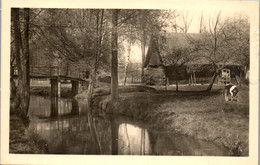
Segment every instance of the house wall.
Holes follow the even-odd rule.
[[[181,67],[177,66],[149,66],[144,69],[144,75],[143,79],[145,84],[150,85],[165,85],[167,77],[169,80],[169,84],[175,84],[177,79],[178,80],[180,84],[189,84],[189,80],[191,76],[191,72],[190,74],[186,66]],[[213,71],[214,71],[210,65],[206,65],[195,71],[196,81],[197,84],[208,84],[211,80],[214,73]],[[235,84],[237,84],[235,77],[235,75],[239,76],[239,71],[237,66],[228,66],[224,68],[230,68],[231,74],[231,79],[230,83]],[[222,74],[219,74],[215,82],[215,83],[220,84],[220,79],[221,81],[220,75]]]
[[[145,84],[150,85],[164,85],[166,84],[166,80],[165,71],[164,67],[161,66],[157,67],[151,67],[149,66],[144,69],[144,75],[143,79]]]

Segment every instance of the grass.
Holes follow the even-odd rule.
[[[110,112],[121,114],[148,122],[153,127],[162,128],[171,131],[176,131],[186,135],[192,136],[196,138],[214,142],[222,144],[228,148],[229,148],[232,155],[239,156],[248,156],[249,152],[248,143],[249,131],[249,91],[248,87],[239,87],[239,97],[237,102],[225,102],[223,92],[224,86],[214,86],[211,92],[202,91],[208,86],[204,85],[197,86],[179,86],[179,92],[175,92],[173,87],[171,90],[165,91],[163,87],[155,92],[150,91],[146,92],[120,93],[120,100],[116,105],[112,104],[109,97],[105,96],[100,98],[99,106],[106,110],[110,108]]]
[[[20,118],[14,115],[11,115],[10,118],[10,130],[9,147],[9,151],[10,153],[29,154],[42,154],[47,153],[47,145],[45,141],[41,139],[38,135],[31,133],[29,135],[25,126]]]

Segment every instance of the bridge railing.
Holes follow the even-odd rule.
[[[86,77],[83,76],[85,75],[83,70],[80,70],[77,68],[70,67],[72,68],[58,67],[54,66],[48,67],[44,67],[38,66],[40,67],[30,67],[30,76],[33,77],[56,77],[61,76],[71,78],[78,78],[82,79]],[[15,75],[18,75],[17,67],[14,67],[15,71]]]

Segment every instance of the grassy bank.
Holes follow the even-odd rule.
[[[107,112],[124,115],[146,121],[148,123],[153,127],[162,128],[171,131],[175,131],[200,139],[211,141],[222,144],[230,149],[230,152],[234,155],[240,155],[247,156],[249,152],[248,149],[249,141],[248,143],[249,129],[249,92],[248,87],[240,87],[239,98],[237,102],[225,102],[223,95],[223,87],[215,86],[211,92],[199,91],[206,86],[196,86],[194,87],[184,86],[178,88],[183,91],[176,92],[172,90],[168,91],[162,91],[152,92],[154,91],[143,92],[121,93],[119,102],[113,105],[109,96],[103,96],[96,98],[96,102],[100,108]]]
[[[28,133],[26,128],[24,124],[20,118],[14,115],[11,115],[10,118],[10,129],[9,151],[10,153],[25,154],[42,154],[47,153],[47,146],[44,140],[40,139],[38,135],[30,133],[31,134]]]

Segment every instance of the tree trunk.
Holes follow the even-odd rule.
[[[178,80],[176,80],[176,91],[178,91]]]
[[[169,83],[169,78],[166,78],[165,89],[166,91],[168,89]]]
[[[18,113],[19,115],[25,122],[28,121],[28,113],[30,97],[30,77],[29,73],[30,69],[29,62],[29,9],[27,8],[25,9],[24,10],[24,19],[25,23],[23,25],[23,33],[21,33],[21,30],[19,20],[19,9],[14,9],[14,15],[15,19],[14,24],[14,35],[15,39],[16,55],[16,62],[18,70],[18,81],[17,96],[19,101],[18,109]]]
[[[16,95],[16,87],[14,79],[14,67],[13,66],[9,67],[11,68],[10,73],[10,88],[11,92],[10,95],[10,99],[13,101]]]
[[[238,86],[242,86],[241,85],[240,81],[241,82],[240,76],[236,75],[235,78]]]
[[[15,50],[15,54],[14,52],[17,67],[18,75],[18,79],[17,90],[14,103],[14,108],[17,110],[20,105],[20,97],[21,97],[19,91],[18,93],[18,88],[21,86],[21,82],[18,80],[22,79],[21,66],[21,61],[20,56],[21,52],[21,42],[22,42],[21,38],[21,34],[19,20],[19,9],[15,8],[13,9],[14,19],[14,24],[13,22],[14,30],[14,38]],[[20,91],[21,89],[19,90]],[[18,114],[18,111],[17,112]]]
[[[23,30],[24,28],[22,47],[24,51],[23,55],[21,59],[22,64],[21,67],[23,71],[22,82],[24,83],[22,84],[24,91],[23,91],[24,93],[23,98],[21,98],[22,102],[21,100],[20,110],[21,114],[24,119],[28,119],[28,113],[30,98],[30,77],[29,54],[29,8],[25,8],[24,11],[24,19],[26,23],[24,25]]]
[[[124,83],[124,87],[126,85],[128,70],[128,69],[130,61],[131,50],[131,46],[132,44],[130,40],[128,51],[128,58],[125,70],[125,74]]]
[[[10,114],[14,114],[17,113],[17,109],[19,104],[19,100],[17,96],[17,89],[14,79],[14,68],[15,67],[11,66],[10,82],[10,93],[11,91],[10,96]]]
[[[141,44],[142,59],[141,75],[141,83],[143,83],[144,71],[145,56],[145,47],[146,41],[145,40],[145,36],[144,35],[146,34],[143,34],[143,36]],[[144,31],[143,33],[145,33]]]
[[[194,84],[193,80],[193,76],[191,72],[190,80],[192,85]]]
[[[112,26],[113,24],[112,33],[111,47],[112,49],[112,59],[111,64],[112,62],[111,69],[111,93],[112,99],[113,101],[117,101],[119,97],[118,88],[118,40],[118,34],[117,30],[118,22],[118,15],[119,11],[118,9],[114,9],[112,15]]]
[[[144,70],[145,56],[146,38],[147,40],[146,29],[146,15],[144,12],[142,15],[142,35],[141,44],[142,60],[141,76],[141,83],[145,83],[143,81],[144,74]]]
[[[214,72],[214,74],[208,87],[206,90],[206,91],[210,91],[212,88],[214,83],[217,76],[217,72]]]
[[[92,97],[94,89],[94,86],[96,81],[97,73],[99,65],[99,59],[101,55],[102,49],[102,38],[103,26],[103,22],[104,10],[101,10],[101,13],[99,11],[97,15],[96,26],[96,36],[97,46],[95,60],[94,70],[90,75],[90,81],[88,86],[87,99],[87,103],[90,108],[92,101]],[[101,16],[99,15],[101,14]]]
[[[88,121],[89,127],[91,134],[92,140],[96,147],[96,150],[97,154],[102,154],[101,146],[100,141],[98,137],[97,131],[95,126],[95,122],[92,115],[92,108],[91,110],[92,99],[94,88],[94,87],[96,80],[99,63],[99,59],[102,51],[102,44],[103,20],[104,10],[101,10],[101,15],[100,17],[100,12],[98,9],[98,12],[96,16],[96,49],[95,58],[94,69],[92,69],[92,73],[90,73],[90,81],[88,86],[87,95],[87,101],[88,117]]]
[[[94,86],[96,78],[96,71],[94,71],[94,73],[90,76],[91,78],[88,86],[87,95],[87,102],[88,106],[91,106],[92,101],[92,97],[94,89]]]
[[[194,78],[193,82],[194,82],[193,86],[197,85],[196,84],[196,76],[194,71],[193,73],[193,78]]]
[[[240,70],[239,80],[239,84],[237,85],[241,86],[242,78],[242,70]]]

